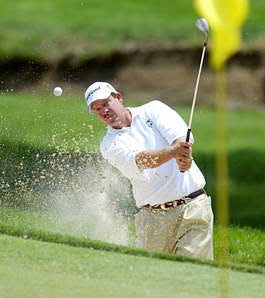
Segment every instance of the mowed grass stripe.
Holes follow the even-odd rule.
[[[100,250],[115,252],[131,255],[140,256],[159,259],[182,262],[186,262],[203,265],[208,265],[214,267],[219,267],[217,261],[202,260],[202,259],[187,257],[157,252],[125,246],[114,244],[107,243],[102,241],[93,240],[86,238],[80,238],[68,235],[64,235],[57,233],[53,233],[34,229],[26,228],[22,228],[18,226],[13,225],[11,226],[0,223],[0,233],[12,236],[22,237],[24,239],[29,239],[52,243],[63,244],[76,247],[90,248]],[[228,268],[235,270],[244,272],[265,274],[265,268],[261,267],[247,265],[235,264],[230,263]]]
[[[220,269],[196,264],[168,261],[152,258],[145,258],[141,256],[136,256],[97,250],[36,241],[32,240],[25,240],[4,235],[0,235],[0,256],[1,264],[0,268],[1,280],[0,294],[2,298],[23,297],[105,297],[112,298],[127,297],[196,297],[220,297]],[[262,297],[265,290],[264,275],[229,271],[229,296],[235,298],[240,297]]]

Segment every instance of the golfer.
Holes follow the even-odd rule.
[[[135,202],[140,211],[135,215],[136,235],[136,246],[146,249],[209,259],[213,259],[212,231],[213,227],[213,216],[210,197],[204,192],[205,179],[192,157],[191,151],[192,143],[186,143],[185,138],[187,126],[181,117],[172,109],[162,102],[155,100],[141,106],[130,108],[124,107],[122,95],[113,86],[106,82],[95,82],[85,91],[85,97],[89,112],[94,113],[100,121],[107,125],[108,129],[100,145],[100,151],[103,157],[131,181]]]

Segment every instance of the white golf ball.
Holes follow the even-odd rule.
[[[53,94],[56,96],[61,96],[63,91],[61,87],[55,87],[53,91]]]

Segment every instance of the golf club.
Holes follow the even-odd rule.
[[[187,133],[186,138],[186,142],[189,142],[191,130],[192,121],[195,105],[197,94],[199,82],[201,74],[202,67],[206,49],[207,45],[208,39],[209,28],[207,20],[203,18],[201,18],[196,21],[196,25],[201,32],[205,33],[206,38],[204,43],[203,45],[203,49],[201,57],[200,65],[196,83],[193,99],[191,111],[189,120]]]
[[[201,18],[196,21],[196,25],[201,32],[205,33],[206,38],[204,43],[203,45],[203,49],[201,57],[200,65],[196,83],[193,99],[191,111],[189,120],[187,133],[186,136],[186,142],[189,142],[190,138],[192,121],[193,117],[194,110],[196,101],[198,88],[201,72],[204,58],[207,45],[208,39],[209,28],[207,20],[203,18]],[[181,171],[182,173],[185,171]]]

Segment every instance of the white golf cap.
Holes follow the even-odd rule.
[[[114,87],[110,84],[106,82],[96,82],[94,83],[88,87],[85,93],[85,99],[90,113],[90,108],[92,103],[97,100],[101,99],[105,99],[109,97],[111,94],[112,93],[117,93],[117,92]]]

